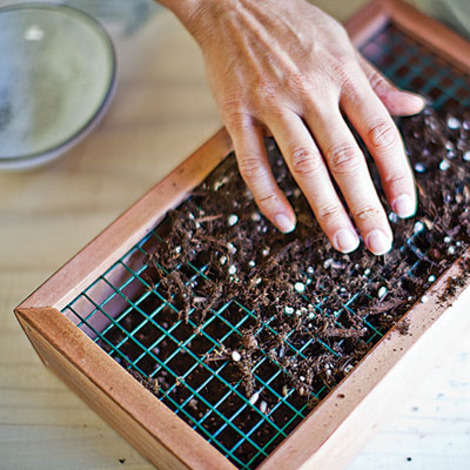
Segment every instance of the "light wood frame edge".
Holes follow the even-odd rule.
[[[140,399],[155,411],[154,420],[169,410],[157,400],[93,343],[57,310],[62,307],[154,227],[169,209],[179,204],[186,196],[232,149],[230,138],[223,128],[213,137],[109,226],[20,305],[15,311],[19,320],[42,359],[47,363],[52,351],[45,352],[44,343],[75,367],[85,358],[94,365],[105,363],[110,372],[109,380],[118,380],[133,389],[133,400],[128,400],[120,393],[110,394],[105,380],[100,382],[97,393],[111,398],[114,405],[120,406],[124,403],[129,417],[145,424],[146,415],[135,409]],[[406,352],[445,309],[436,309],[429,323],[429,307],[418,305],[406,314],[413,336],[401,336],[392,331],[363,359],[358,367],[312,413],[273,453],[259,468],[263,470],[280,468],[289,461],[289,469],[309,465],[316,453],[333,441],[336,432],[367,394]],[[355,15],[346,25],[354,42],[358,46],[391,19],[413,36],[418,34],[419,38],[457,66],[467,71],[470,69],[470,54],[461,59],[470,49],[469,44],[440,24],[424,16],[400,0],[375,0]],[[175,432],[160,433],[161,427],[154,429],[150,423],[149,430],[165,460],[168,447],[174,451],[172,464],[190,468],[209,468],[210,462],[217,462],[217,468],[234,468],[225,458],[186,424],[172,414],[177,434],[184,428],[189,434],[184,446],[174,447]],[[97,381],[98,368],[90,367],[76,370],[92,380]],[[187,450],[191,441],[196,442],[201,450],[202,461]],[[367,382],[368,373],[380,364],[381,374],[375,376],[376,382]],[[152,449],[139,447],[138,443],[132,442],[151,462],[154,455]],[[83,350],[68,343],[69,336],[78,335],[77,339]],[[441,290],[449,274],[445,274],[435,288]],[[350,393],[358,383],[362,384],[362,394]],[[339,408],[337,396],[340,392],[350,398],[342,400]],[[390,354],[394,344],[403,350],[398,354]],[[84,394],[63,377],[80,395]],[[103,409],[97,408],[98,413],[109,420],[103,413]],[[459,270],[457,262],[449,271]],[[58,330],[52,327],[56,322],[61,326]],[[442,36],[436,40],[435,30]],[[55,367],[55,372],[60,374],[60,367]],[[319,433],[319,421],[324,426]],[[311,438],[314,429],[315,443]],[[427,31],[432,26],[433,35]],[[114,427],[123,432],[114,422]],[[439,293],[435,291],[433,301]]]
[[[18,308],[26,308],[51,306],[60,310],[72,300],[118,259],[127,252],[151,230],[158,224],[168,211],[183,201],[187,196],[226,156],[232,149],[231,139],[224,128],[222,128],[166,177],[154,186],[135,203],[107,227],[20,304]]]

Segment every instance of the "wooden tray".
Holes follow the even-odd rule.
[[[82,331],[76,326],[77,320],[61,312],[64,307],[157,225],[169,209],[178,205],[232,149],[228,134],[222,129],[161,182],[155,186],[15,309],[16,316],[41,359],[49,367],[153,464],[162,469],[234,469],[234,465],[141,385]],[[392,401],[386,398],[392,394],[394,403],[400,403],[400,392],[406,393],[420,376],[409,352],[415,344],[424,343],[425,334],[432,326],[435,330],[439,317],[452,316],[452,309],[447,308],[453,300],[463,292],[464,287],[458,288],[454,298],[445,303],[437,300],[446,290],[450,278],[462,272],[460,260],[469,258],[470,253],[466,253],[427,292],[428,303],[417,303],[401,319],[409,324],[409,335],[400,335],[395,328],[388,332],[350,373],[271,454],[258,468],[262,470],[292,468],[338,469],[344,467],[378,423],[385,419],[382,414]],[[402,30],[464,73],[470,73],[470,44],[437,22],[424,16],[400,0],[378,0],[370,3],[347,23],[347,28],[356,46],[360,47],[389,23]],[[418,366],[423,374],[432,362],[432,354],[428,350]],[[447,322],[448,328],[438,331],[441,336],[455,337],[458,332]],[[400,360],[400,373],[389,374]]]

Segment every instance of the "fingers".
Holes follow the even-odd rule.
[[[410,217],[416,212],[417,200],[413,174],[409,164],[399,132],[383,104],[368,85],[365,79],[358,78],[354,89],[345,89],[341,100],[341,106],[355,128],[361,136],[370,152],[378,168],[385,193],[394,213],[403,218]]]
[[[321,227],[334,247],[338,250],[346,253],[355,250],[359,244],[359,239],[349,218],[342,204],[337,195],[321,155],[304,123],[299,116],[292,112],[288,111],[274,118],[271,115],[271,120],[267,123],[275,138],[290,170],[303,192],[309,203]]]
[[[345,122],[338,108],[337,103],[331,103],[316,110],[311,106],[307,117],[307,121],[314,134],[316,140],[322,151],[329,168],[341,191],[366,245],[371,252],[377,255],[383,254],[390,250],[392,243],[392,234],[387,217],[381,204],[371,179],[365,159],[356,141]]]
[[[426,103],[424,98],[417,94],[400,90],[391,83],[366,60],[359,54],[357,54],[360,65],[374,91],[392,115],[403,116],[416,114],[423,110]]]
[[[240,172],[244,180],[251,191],[260,210],[281,232],[288,233],[295,229],[296,218],[293,210],[287,199],[278,186],[273,176],[265,150],[262,129],[254,124],[250,116],[238,113],[237,117],[233,116],[227,123],[227,128],[232,138]]]

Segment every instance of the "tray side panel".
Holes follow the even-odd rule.
[[[389,20],[389,16],[382,3],[375,1],[373,1],[367,4],[349,19],[345,22],[345,28],[348,33],[351,40],[357,48],[361,47],[365,42],[385,26]]]
[[[84,335],[58,311],[52,308],[16,310],[17,318],[36,351],[46,365],[95,411],[152,463],[162,469],[175,470],[186,469],[231,470],[235,468],[207,442],[162,404],[119,365],[102,353],[101,349]]]

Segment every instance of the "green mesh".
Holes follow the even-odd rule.
[[[266,413],[251,405],[240,383],[229,383],[224,375],[229,361],[205,363],[203,357],[241,333],[241,329],[252,323],[256,316],[250,305],[243,305],[231,298],[220,308],[209,313],[202,325],[194,323],[190,311],[188,325],[182,319],[175,321],[176,306],[159,291],[159,284],[150,285],[145,273],[150,269],[148,258],[151,248],[160,235],[157,227],[138,243],[63,309],[76,324],[81,329],[113,358],[127,368],[149,378],[165,373],[172,385],[158,394],[159,399],[181,417],[239,468],[248,469],[255,468],[294,429],[310,410],[307,403],[294,399],[294,390],[290,389],[287,394],[279,393],[279,382],[282,371],[279,366],[275,373],[266,374],[266,370],[272,370],[272,359],[264,355],[253,367],[257,390],[272,395],[277,403]],[[470,106],[470,79],[397,30],[392,24],[369,40],[361,52],[387,76],[399,86],[425,95],[432,99],[437,107],[455,104]],[[335,354],[340,354],[314,337],[299,349],[294,348],[287,335],[285,344],[301,357],[313,347],[326,349]],[[198,277],[205,277],[208,266],[180,265],[188,284]],[[260,417],[248,432],[241,430],[237,424],[248,410],[255,410]],[[360,318],[368,333],[367,342],[375,344],[385,333],[369,323],[366,315]],[[195,387],[187,383],[187,379],[196,368],[204,369],[206,378]],[[220,410],[221,404],[230,399],[238,404],[237,411],[232,416],[225,416]],[[363,294],[357,291],[343,307],[356,315],[355,307]],[[416,261],[410,270],[419,272],[426,259],[416,252]],[[204,412],[196,416],[191,405],[193,399],[204,405]],[[414,234],[401,249],[416,251],[413,241],[418,234]],[[281,427],[271,418],[281,411],[286,418]],[[220,394],[216,395],[207,393],[214,381],[219,383]],[[184,398],[175,399],[173,393],[176,386],[184,388]],[[319,400],[329,391],[323,386],[312,394]],[[153,344],[144,344],[142,339],[151,330]],[[139,355],[129,353],[129,344],[138,345]],[[206,425],[209,420],[217,425],[217,431],[209,431]],[[270,429],[260,440],[257,432],[261,427]],[[268,321],[260,327],[277,334]],[[249,460],[243,457],[242,447],[251,451]],[[320,303],[315,306],[317,314],[325,314]],[[228,433],[232,436],[233,446],[226,445]],[[341,310],[334,314],[341,327]],[[196,345],[202,346],[203,354],[196,350]],[[160,349],[165,349],[165,356],[161,355]],[[271,368],[264,367],[270,360]],[[155,266],[167,275],[161,266]],[[185,365],[181,366],[182,355]]]

